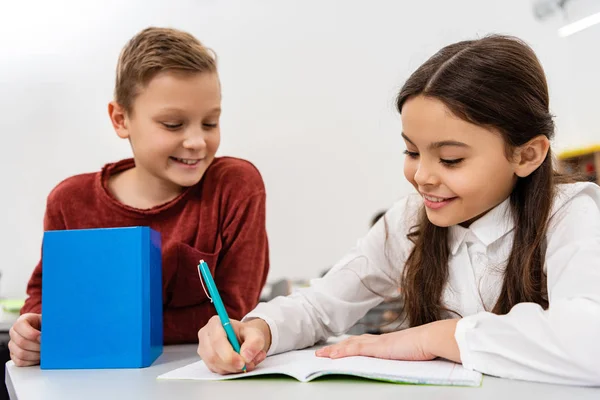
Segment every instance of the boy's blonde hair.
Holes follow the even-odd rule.
[[[136,34],[126,45],[120,53],[116,73],[116,81],[114,95],[116,102],[128,113],[133,112],[133,103],[140,89],[147,85],[152,78],[161,71],[174,70],[194,73],[213,72],[217,71],[215,54],[191,34],[176,29],[166,28],[149,27]]]

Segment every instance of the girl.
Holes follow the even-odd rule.
[[[218,320],[214,319],[199,331],[199,354],[213,372],[238,373],[245,362],[252,369],[268,355],[305,347],[347,330],[371,308],[395,294],[399,287],[403,302],[404,330],[378,336],[357,336],[317,351],[318,356],[336,358],[358,355],[403,360],[428,360],[441,357],[461,363],[467,368],[502,377],[567,384],[600,385],[600,188],[593,183],[566,183],[553,170],[550,143],[554,130],[545,75],[537,57],[527,45],[512,37],[494,36],[456,43],[443,48],[412,74],[398,95],[397,108],[401,115],[406,152],[404,175],[418,192],[397,202],[357,246],[322,279],[315,280],[309,289],[260,305],[240,322],[231,322],[242,341],[241,356],[233,351]]]

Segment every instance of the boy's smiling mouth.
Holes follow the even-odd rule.
[[[180,158],[171,156],[170,159],[180,164],[182,164],[188,166],[194,166],[199,163],[202,159]]]

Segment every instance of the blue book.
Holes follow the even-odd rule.
[[[148,227],[49,231],[44,233],[42,253],[42,316],[41,369],[138,368],[150,366],[162,354],[163,338],[161,244],[160,234]]]

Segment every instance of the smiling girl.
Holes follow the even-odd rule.
[[[591,183],[566,183],[553,170],[550,143],[554,130],[545,75],[536,55],[526,44],[512,37],[494,36],[460,42],[442,48],[411,75],[398,95],[397,108],[401,115],[406,152],[404,175],[417,192],[397,202],[361,241],[325,277],[313,281],[311,287],[259,306],[241,322],[231,321],[242,341],[241,356],[233,352],[218,321],[213,319],[199,333],[199,354],[213,372],[237,373],[245,361],[251,369],[269,354],[310,346],[327,337],[345,332],[370,309],[399,291],[404,301],[402,330],[378,336],[357,336],[317,351],[318,356],[335,358],[359,355],[402,360],[428,360],[440,357],[462,363],[466,368],[501,377],[567,384],[600,385],[600,187]]]

